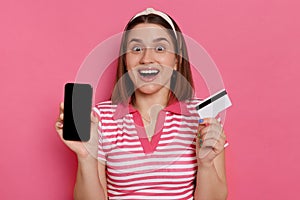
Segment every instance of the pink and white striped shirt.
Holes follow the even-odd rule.
[[[197,131],[199,116],[194,107],[199,103],[198,99],[184,102],[175,102],[159,112],[154,134],[151,141],[148,140],[143,124],[140,113],[130,105],[125,107],[124,104],[112,105],[110,101],[97,104],[95,109],[99,116],[99,136],[98,159],[105,162],[107,169],[107,186],[109,199],[188,199],[193,199],[197,166],[195,147],[195,138]]]

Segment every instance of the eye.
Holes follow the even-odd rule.
[[[143,48],[140,46],[135,46],[132,48],[132,52],[138,53],[142,52]]]
[[[155,47],[155,51],[160,52],[164,52],[166,49],[164,46],[160,45],[159,45]]]

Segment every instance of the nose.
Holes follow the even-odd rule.
[[[153,63],[154,61],[154,52],[152,48],[145,48],[143,51],[142,56],[140,60],[141,65],[142,64]]]

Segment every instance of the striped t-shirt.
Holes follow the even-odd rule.
[[[95,109],[98,114],[99,120],[99,136],[98,159],[106,163],[107,186],[109,199],[168,199],[193,199],[197,166],[195,147],[195,138],[197,130],[199,116],[195,109],[195,105],[200,102],[196,100],[181,102],[175,102],[160,111],[157,120],[154,134],[150,142],[145,131],[140,113],[130,105],[125,107],[124,104],[112,105],[110,101],[97,104]]]

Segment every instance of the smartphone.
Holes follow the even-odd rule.
[[[90,137],[90,132],[91,118],[90,118],[92,102],[92,96],[93,90],[90,84],[76,83],[66,83],[64,89],[64,109],[63,132],[63,137],[65,140],[80,141],[89,141]]]

